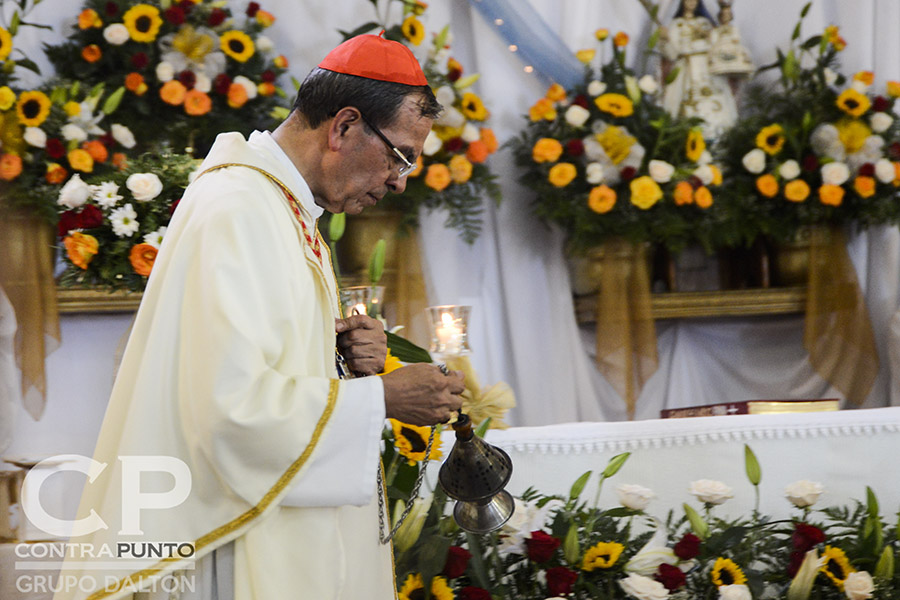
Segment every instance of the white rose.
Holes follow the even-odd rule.
[[[658,90],[659,85],[657,81],[654,76],[648,75],[644,75],[638,82],[639,88],[646,94],[650,95],[655,94]]]
[[[212,82],[208,76],[201,72],[194,72],[195,78],[194,89],[200,92],[207,93],[211,92],[212,86]]]
[[[800,173],[800,167],[798,162],[793,159],[789,159],[782,164],[779,169],[779,174],[786,180],[792,180],[798,177]]]
[[[850,600],[864,600],[872,597],[874,589],[874,583],[870,574],[865,571],[858,571],[849,574],[844,582],[844,589],[846,597]]]
[[[816,127],[813,131],[810,137],[810,142],[815,153],[819,155],[823,155],[837,161],[843,161],[846,156],[845,148],[840,139],[840,135],[836,127],[830,124],[824,124]]]
[[[896,177],[896,173],[894,165],[889,159],[879,159],[875,164],[875,175],[878,180],[883,183],[892,183]]]
[[[256,98],[258,90],[256,84],[251,80],[244,76],[240,75],[233,78],[233,83],[236,83],[244,87],[247,93],[248,101]]]
[[[255,47],[260,51],[264,53],[271,52],[274,48],[274,44],[271,39],[265,36],[259,36],[255,42]]]
[[[172,64],[166,61],[161,61],[163,62],[158,63],[156,67],[155,72],[157,79],[162,82],[165,82],[173,79],[175,74],[174,67]]]
[[[61,133],[64,139],[71,141],[81,142],[87,140],[88,135],[83,128],[71,123],[66,123],[61,129]]]
[[[106,27],[103,32],[104,39],[111,45],[121,45],[128,41],[130,37],[127,27],[121,23],[115,23]]]
[[[830,86],[834,84],[837,80],[838,74],[830,68],[826,67],[823,72],[826,84]]]
[[[464,115],[459,110],[451,106],[447,106],[435,122],[436,124],[452,128],[458,128],[464,126],[466,120]]]
[[[694,171],[693,174],[695,176],[701,181],[703,185],[709,185],[712,183],[714,176],[712,168],[709,164],[703,164]]]
[[[890,115],[884,112],[876,112],[870,118],[870,124],[874,133],[883,133],[892,125],[893,121]]]
[[[480,139],[480,130],[469,122],[464,126],[460,135],[461,139],[467,143],[470,143],[479,139]]]
[[[673,165],[664,161],[658,160],[651,160],[648,165],[649,176],[657,183],[666,183],[670,181],[675,169]]]
[[[604,179],[604,168],[602,164],[596,162],[592,162],[587,165],[585,170],[586,180],[589,184],[594,185],[602,183]]]
[[[655,495],[653,491],[645,487],[634,484],[620,484],[616,489],[619,500],[622,505],[633,510],[644,510]]]
[[[702,165],[709,164],[713,162],[713,158],[709,150],[704,150],[701,154],[696,163]]]
[[[850,175],[849,167],[844,162],[832,162],[822,166],[821,171],[822,179],[825,184],[841,185],[847,181]]]
[[[157,197],[161,192],[163,188],[162,183],[157,175],[153,173],[136,173],[129,176],[126,180],[126,186],[131,192],[135,199],[141,202],[147,202]]]
[[[590,112],[586,109],[574,103],[573,105],[569,106],[565,113],[565,119],[568,124],[574,127],[579,128],[585,124],[590,116]]]
[[[721,600],[751,600],[752,598],[751,592],[747,586],[742,584],[731,584],[718,587],[719,594],[718,599]]]
[[[78,174],[74,174],[60,190],[57,203],[70,209],[74,209],[83,205],[92,195],[92,190],[90,186],[82,180]]]
[[[432,129],[428,134],[424,143],[422,152],[426,156],[431,156],[438,152],[441,148],[443,143],[436,133]]]
[[[853,80],[851,84],[851,88],[862,94],[866,93],[869,87],[869,85],[862,81],[858,80]]]
[[[703,479],[692,482],[689,488],[689,492],[702,502],[710,504],[718,505],[723,503],[727,500],[733,498],[733,489],[722,482],[711,480]]]
[[[606,84],[598,80],[593,80],[588,84],[587,89],[588,94],[592,96],[598,96],[604,93],[607,87]]]
[[[662,600],[669,597],[669,590],[661,583],[648,577],[636,574],[631,574],[626,578],[619,580],[619,584],[626,594],[640,600]]]
[[[435,92],[435,97],[442,106],[446,108],[451,107],[455,99],[455,94],[452,87],[448,85],[445,85],[438,88]]]
[[[806,480],[801,480],[788,485],[785,489],[785,494],[789,501],[799,508],[805,508],[811,506],[817,502],[824,490],[823,486],[819,483]]]
[[[134,135],[128,127],[117,123],[111,125],[111,134],[115,140],[117,142],[124,147],[129,149],[134,147],[136,145],[136,141]]]
[[[45,132],[38,127],[25,127],[23,138],[30,145],[36,147],[43,148],[46,146],[47,136]]]
[[[754,174],[759,174],[764,170],[766,157],[764,152],[762,149],[756,148],[747,153],[742,160],[744,167],[750,172]]]

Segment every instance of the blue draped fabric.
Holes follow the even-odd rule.
[[[538,75],[549,81],[558,83],[568,89],[583,81],[584,67],[575,57],[573,53],[560,38],[544,21],[527,0],[469,0],[470,4],[477,9],[487,21],[495,25],[496,31],[510,44],[515,44],[518,48],[517,53],[526,65],[530,65]],[[499,18],[501,24],[497,25]]]

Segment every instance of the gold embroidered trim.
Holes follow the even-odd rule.
[[[286,470],[271,489],[266,493],[258,504],[228,523],[198,538],[194,543],[195,552],[227,534],[232,533],[263,514],[303,466],[316,446],[323,430],[334,410],[340,384],[338,380],[330,379],[327,404],[317,423],[310,441],[299,458]],[[118,581],[114,589],[108,587],[89,596],[87,600],[98,600],[118,593],[126,586],[132,586],[137,592],[141,589],[140,584],[144,579],[157,575],[171,563],[183,560],[177,557],[171,557],[160,560],[156,565],[132,574]]]

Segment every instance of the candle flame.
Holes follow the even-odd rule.
[[[444,327],[450,327],[454,326],[454,320],[452,315],[445,311],[442,315],[442,323]]]

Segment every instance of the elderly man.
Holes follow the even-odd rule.
[[[315,224],[324,211],[355,214],[377,203],[388,192],[401,193],[439,108],[415,59],[405,46],[374,36],[358,36],[334,49],[302,84],[292,113],[272,134],[256,132],[247,140],[235,132],[220,135],[176,211],[150,278],[116,382],[94,458],[108,467],[86,486],[79,514],[98,513],[109,526],[73,541],[114,548],[115,560],[135,559],[127,569],[107,572],[103,566],[67,570],[64,574],[93,578],[98,587],[63,590],[56,597],[115,598],[143,590],[165,592],[161,577],[174,575],[199,590],[179,589],[183,597],[375,599],[395,597],[391,548],[379,542],[379,501],[375,486],[385,416],[424,426],[445,421],[461,406],[463,375],[420,363],[374,378],[384,365],[387,343],[380,323],[363,315],[340,319],[335,278]],[[336,346],[354,372],[365,376],[339,381],[335,363]]]

